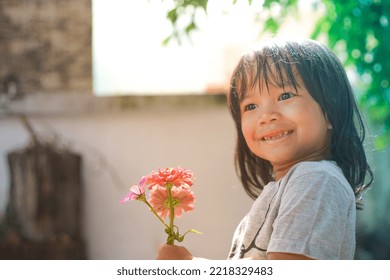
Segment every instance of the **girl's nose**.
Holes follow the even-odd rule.
[[[275,107],[271,105],[264,108],[264,110],[262,111],[258,121],[260,125],[268,124],[269,123],[277,120],[280,118],[280,114]]]

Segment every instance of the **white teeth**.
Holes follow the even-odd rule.
[[[284,132],[270,136],[267,136],[263,137],[263,140],[267,141],[274,140],[281,138],[291,133],[288,131],[286,131]]]

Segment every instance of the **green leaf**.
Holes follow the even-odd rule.
[[[329,27],[329,25],[326,18],[320,18],[315,25],[313,30],[311,34],[311,38],[316,39],[323,33],[328,31]]]
[[[275,1],[273,0],[265,0],[263,4],[263,7],[267,9],[269,9],[271,7],[271,3]]]
[[[185,29],[185,32],[188,34],[192,31],[196,29],[197,27],[194,21],[193,21],[188,25],[187,26]]]
[[[384,135],[386,134],[378,136],[375,140],[375,148],[378,150],[383,150],[389,145],[389,141],[388,139],[390,135]],[[390,134],[389,132],[388,134]]]
[[[266,20],[265,24],[264,31],[268,31],[272,33],[276,33],[278,31],[279,27],[279,25],[277,21],[271,17],[270,18]]]
[[[167,17],[173,25],[174,24],[176,23],[179,16],[177,10],[177,8],[175,8],[171,10],[167,13]]]
[[[206,13],[207,11],[208,0],[199,0],[199,5],[202,9],[203,7],[203,9]]]
[[[198,234],[203,234],[203,233],[199,231],[194,229],[191,229],[185,233],[186,235],[189,231],[190,232]]]
[[[170,41],[172,38],[172,36],[170,36],[166,37],[162,42],[162,45],[165,46],[167,46]]]

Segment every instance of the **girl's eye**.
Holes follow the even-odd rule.
[[[295,96],[296,94],[290,92],[286,92],[284,93],[283,93],[279,96],[278,101],[281,101],[286,100]]]
[[[245,111],[249,111],[253,110],[257,108],[257,105],[253,104],[249,104],[245,106]]]

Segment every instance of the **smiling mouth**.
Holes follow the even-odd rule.
[[[289,135],[293,132],[292,130],[288,130],[288,131],[279,132],[270,134],[265,136],[260,139],[263,141],[272,141],[280,139]]]

